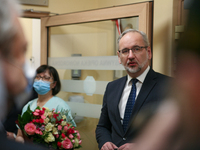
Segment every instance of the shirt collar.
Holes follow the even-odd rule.
[[[135,79],[139,79],[137,80],[141,83],[143,83],[146,76],[150,69],[149,65],[144,72],[139,76]],[[132,80],[132,77],[128,75],[128,79],[127,82],[129,85],[131,78]]]

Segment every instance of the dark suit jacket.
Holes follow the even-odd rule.
[[[126,143],[130,142],[134,137],[134,133],[132,129],[131,128],[131,124],[130,122],[128,126],[126,132],[124,132],[122,127],[119,110],[118,106],[124,89],[125,84],[127,80],[127,76],[121,78],[111,82],[107,84],[106,90],[104,95],[103,104],[100,117],[99,122],[96,129],[96,138],[99,145],[99,149],[107,142],[111,142],[118,146],[118,147]],[[162,90],[165,86],[165,81],[169,79],[170,78],[166,76],[159,73],[154,72],[151,68],[146,77],[139,93],[132,112],[132,120],[134,121],[137,116],[137,115],[142,109],[143,108],[149,104],[154,103],[156,103],[162,100],[163,98]]]

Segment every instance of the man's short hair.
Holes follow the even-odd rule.
[[[117,42],[118,46],[118,51],[119,49],[119,43],[122,37],[126,34],[130,32],[136,32],[140,34],[142,36],[145,46],[149,46],[149,42],[146,34],[143,32],[136,29],[128,29],[124,31],[119,37]]]

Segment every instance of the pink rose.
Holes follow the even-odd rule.
[[[41,117],[41,119],[45,120],[43,119],[47,118],[43,115]]]
[[[34,111],[39,113],[40,111],[41,110],[37,109]]]
[[[71,139],[74,137],[71,133],[69,136],[70,140]]]
[[[58,125],[58,130],[62,130],[62,126],[60,125]]]
[[[79,142],[79,145],[81,145],[82,141],[81,139]]]
[[[71,142],[67,137],[62,143],[63,148],[65,149],[69,149],[73,148],[73,146]]]
[[[39,113],[37,112],[33,112],[33,115],[38,116],[39,116]]]
[[[40,130],[35,130],[36,135],[37,134],[40,134]]]
[[[80,135],[78,131],[77,136],[77,138],[80,139]]]
[[[68,126],[64,126],[64,130],[67,131],[68,130]]]
[[[32,123],[27,123],[24,127],[25,130],[28,135],[32,135],[35,134],[36,128],[36,126]]]
[[[43,135],[42,131],[40,131],[39,134],[42,135]]]

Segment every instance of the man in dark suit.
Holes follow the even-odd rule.
[[[27,72],[24,68],[25,62],[25,55],[27,46],[27,42],[24,35],[22,27],[18,18],[20,14],[20,9],[17,4],[16,0],[0,0],[0,150],[14,150],[12,149],[20,150],[40,150],[44,149],[38,146],[29,145],[18,143],[13,140],[6,139],[6,132],[2,124],[2,120],[4,120],[8,114],[10,112],[16,98],[20,98],[18,96],[24,96],[29,93],[28,90],[31,84],[30,84],[29,80]]]
[[[165,86],[165,81],[170,78],[154,71],[150,68],[149,63],[152,57],[151,50],[146,34],[140,31],[132,29],[128,29],[121,34],[118,41],[118,45],[119,49],[117,53],[118,53],[119,63],[124,66],[126,70],[128,75],[112,82],[108,84],[104,95],[103,104],[100,117],[99,122],[96,129],[96,138],[99,145],[99,149],[104,150],[110,150],[119,149],[117,150],[129,149],[133,143],[130,142],[134,137],[134,129],[131,128],[131,122],[135,122],[134,121],[137,115],[143,108],[150,106],[149,104],[156,104],[163,99],[162,90]],[[131,80],[133,79],[137,79],[136,83],[134,84],[136,88],[135,97],[133,101],[133,107],[131,107],[130,118],[128,121],[127,127],[124,127],[125,121],[125,117],[127,106],[126,106],[129,100],[129,93],[131,93],[131,89],[132,85]]]

